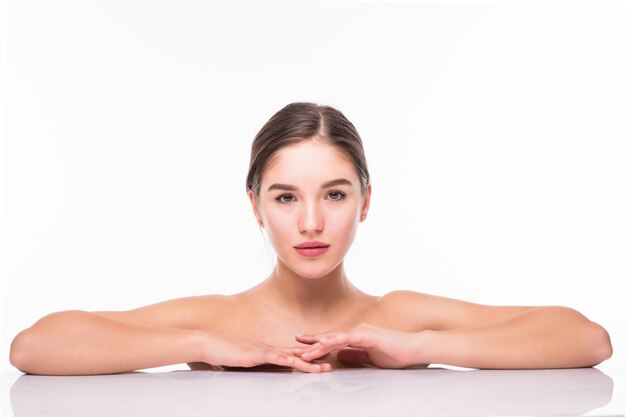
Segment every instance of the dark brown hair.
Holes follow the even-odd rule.
[[[246,183],[246,191],[253,190],[256,198],[259,194],[261,177],[270,159],[277,151],[286,146],[317,136],[327,141],[345,153],[352,161],[360,179],[361,191],[365,194],[369,179],[369,175],[362,142],[360,137],[355,127],[340,111],[328,106],[322,106],[311,103],[298,102],[289,104],[272,116],[257,134],[252,143],[250,163]]]

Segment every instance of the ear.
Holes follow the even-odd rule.
[[[248,196],[252,206],[254,214],[257,220],[258,224],[263,228],[263,224],[262,220],[257,203],[254,192],[253,190],[248,190]]]
[[[363,200],[363,204],[361,208],[361,210],[360,221],[363,222],[367,216],[367,212],[368,212],[370,206],[371,192],[371,183],[368,182],[365,195],[364,194]]]

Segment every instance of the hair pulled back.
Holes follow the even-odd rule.
[[[259,196],[261,178],[272,156],[279,150],[285,147],[313,137],[320,137],[346,154],[351,160],[360,179],[361,190],[364,195],[370,178],[365,157],[362,141],[354,125],[339,111],[329,106],[322,106],[312,103],[296,102],[287,105],[272,116],[257,134],[252,143],[250,163],[246,183],[246,191],[253,190],[255,197]]]

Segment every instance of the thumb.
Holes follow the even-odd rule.
[[[369,356],[368,352],[364,350],[360,349],[353,349],[347,348],[349,349],[343,349],[337,352],[337,359],[343,362],[350,363],[358,363],[360,364],[364,363],[373,365],[373,363]]]

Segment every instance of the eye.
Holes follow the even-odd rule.
[[[329,198],[332,200],[340,200],[344,198],[345,197],[345,193],[338,191],[332,191],[328,193]]]
[[[293,201],[294,200],[294,196],[290,194],[282,194],[276,198],[276,201],[278,201],[282,203],[288,203]]]

